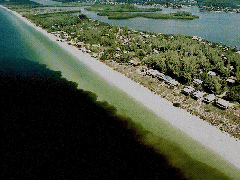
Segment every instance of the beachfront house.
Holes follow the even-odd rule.
[[[200,85],[204,82],[198,79],[194,79],[193,83],[197,85]]]
[[[153,53],[158,54],[159,53],[158,50],[154,49],[153,48]]]
[[[153,71],[155,70],[152,69],[150,69],[146,71],[146,75],[147,75],[151,76]]]
[[[166,75],[163,80],[167,83],[173,79],[171,77]]]
[[[209,70],[208,75],[212,76],[216,76],[216,73],[212,71],[210,71]]]
[[[173,87],[174,86],[178,86],[179,84],[179,82],[173,79],[171,79],[168,83],[169,85]]]
[[[200,91],[196,91],[192,93],[191,96],[192,98],[198,100],[202,98],[204,94],[204,93]]]
[[[214,94],[210,94],[206,96],[203,101],[206,103],[210,103],[214,101],[216,97],[215,96]]]
[[[83,42],[79,42],[77,44],[76,42],[76,46],[79,48],[82,48],[84,44]]]
[[[87,52],[87,49],[84,47],[82,47],[81,50],[84,54],[85,53]]]
[[[227,101],[222,99],[218,99],[216,102],[216,104],[219,108],[224,109],[226,109],[233,106],[233,104]]]
[[[158,77],[158,75],[161,73],[159,71],[155,70],[154,69],[151,73],[151,74],[153,78]]]
[[[235,82],[235,80],[230,78],[225,81],[230,85],[234,84]]]
[[[105,54],[103,51],[99,53],[100,56],[104,56]]]
[[[97,53],[93,53],[92,56],[92,57],[97,58],[98,57]]]
[[[140,69],[140,71],[146,73],[147,69],[148,70],[147,66],[141,66]]]
[[[120,58],[120,54],[116,53],[115,56],[115,58]]]
[[[174,86],[178,86],[179,84],[179,82],[173,79],[169,76],[165,75],[167,76],[164,76],[163,80],[166,81],[164,82],[173,87]]]
[[[129,64],[133,66],[137,66],[140,65],[140,62],[135,59],[136,60],[131,60],[130,59]]]
[[[160,80],[164,80],[165,76],[165,74],[161,73],[160,72],[157,76],[158,79]]]
[[[160,72],[156,70],[150,69],[146,71],[146,75],[152,76],[153,78],[158,77],[159,74],[160,76]]]
[[[192,39],[194,40],[198,40],[198,37],[197,36],[193,36]]]
[[[194,92],[195,89],[193,87],[189,86],[188,86],[181,90],[182,93],[186,95],[190,95],[193,91]]]

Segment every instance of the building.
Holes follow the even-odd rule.
[[[83,42],[79,42],[77,44],[76,42],[76,46],[79,48],[82,48],[84,44]]]
[[[131,60],[130,59],[129,64],[133,66],[137,66],[140,65],[140,62],[136,60]]]
[[[171,86],[178,86],[179,84],[179,82],[173,79],[172,78],[169,82],[168,80],[168,84]]]
[[[146,73],[147,69],[148,70],[147,66],[141,66],[140,69],[140,71]]]
[[[100,56],[104,56],[105,54],[103,51],[99,53]]]
[[[92,57],[97,58],[98,57],[97,53],[93,53],[92,56]]]
[[[164,80],[165,76],[163,73],[159,73],[157,76],[158,79],[160,80]]]
[[[216,104],[219,108],[224,109],[226,109],[233,106],[233,104],[231,104],[231,103],[227,101],[222,99],[218,99],[216,102]]]
[[[195,89],[193,87],[189,86],[188,86],[181,90],[182,93],[186,95],[190,95],[191,93],[195,91]]]
[[[161,73],[159,71],[155,70],[154,69],[151,73],[151,74],[153,78],[158,77],[158,75]]]
[[[209,70],[208,75],[212,76],[216,76],[216,73],[212,71],[210,71]]]
[[[205,93],[198,91],[196,91],[192,93],[191,96],[192,98],[198,100],[202,98],[204,94]]]
[[[200,85],[204,82],[198,79],[194,79],[193,83],[199,85]]]
[[[203,101],[206,103],[210,103],[214,101],[216,97],[215,96],[214,94],[210,94],[206,96]]]
[[[230,78],[225,81],[229,84],[230,84],[230,85],[235,83],[235,80],[234,79],[230,79]]]
[[[87,49],[84,47],[81,48],[81,49],[83,53],[87,52]]]
[[[154,70],[152,69],[150,69],[146,71],[146,75],[152,76],[152,74]]]
[[[166,75],[163,80],[166,82],[168,82],[172,80],[172,78],[171,77]]]
[[[116,53],[115,56],[115,58],[120,58],[120,54]]]

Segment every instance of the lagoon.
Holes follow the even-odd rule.
[[[96,12],[87,11],[81,8],[83,14],[87,15],[90,18],[108,23],[114,25],[127,26],[130,28],[137,30],[152,32],[167,34],[182,34],[188,36],[198,36],[210,41],[218,43],[222,42],[224,44],[232,47],[236,46],[240,49],[240,13],[211,12],[200,12],[197,7],[187,7],[180,10],[190,12],[194,15],[200,16],[199,19],[189,20],[178,20],[170,19],[162,20],[142,18],[137,18],[125,20],[117,20],[109,19],[106,17],[98,16]],[[179,11],[179,10],[167,8],[162,8],[164,10],[156,13],[165,13],[163,14],[171,13]]]

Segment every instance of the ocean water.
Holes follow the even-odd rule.
[[[12,82],[16,82],[15,74],[20,73],[20,77],[24,76],[29,77],[29,74],[37,74],[37,79],[41,86],[51,87],[44,77],[39,78],[39,74],[45,74],[46,77],[52,76],[54,80],[58,80],[59,73],[70,82],[62,83],[67,86],[60,94],[52,99],[57,108],[53,111],[49,106],[49,100],[41,106],[36,106],[40,109],[45,106],[46,110],[50,109],[49,116],[59,114],[65,110],[64,104],[61,99],[68,96],[77,97],[72,89],[76,88],[75,83],[83,90],[92,92],[96,95],[89,94],[90,98],[94,102],[78,104],[88,109],[81,108],[82,112],[73,117],[64,114],[65,120],[63,124],[58,125],[59,122],[54,119],[53,124],[57,125],[54,130],[52,136],[50,136],[52,130],[47,122],[43,127],[38,121],[34,121],[30,118],[23,122],[24,126],[20,122],[7,125],[12,119],[16,118],[15,113],[20,111],[14,111],[5,117],[6,126],[5,137],[12,137],[13,141],[6,141],[5,147],[6,162],[17,160],[17,166],[7,164],[5,171],[10,177],[12,173],[17,176],[26,173],[30,176],[37,172],[40,174],[44,173],[54,175],[55,172],[59,178],[67,176],[70,167],[76,168],[74,172],[76,176],[81,178],[81,174],[77,174],[77,170],[83,163],[87,167],[92,167],[91,172],[85,172],[89,177],[94,179],[98,175],[115,178],[113,179],[129,176],[136,179],[181,179],[181,173],[187,178],[210,179],[228,179],[228,177],[238,177],[235,169],[224,161],[208,151],[208,150],[175,129],[151,112],[118,89],[105,81],[92,70],[73,57],[35,30],[25,24],[12,14],[1,8],[0,9],[0,46],[1,52],[0,57],[1,73],[8,72],[7,76],[10,80],[3,79],[2,85],[6,88],[8,85],[7,81]],[[92,108],[90,112],[95,114],[96,103],[96,97],[102,101],[106,101],[108,105],[100,104],[104,107],[108,107],[106,114],[114,118],[113,114],[117,114],[125,117],[124,120],[117,125],[108,120],[103,129],[102,125],[107,117],[96,115],[94,120],[89,117],[85,120],[87,122],[91,120],[91,124],[82,129],[80,124],[77,125],[73,135],[71,134],[72,128],[68,129],[68,125],[74,120],[74,124],[78,123],[75,118],[80,118],[83,113]],[[36,150],[37,157],[34,157],[34,150],[30,148],[38,146],[38,143],[32,143],[27,141],[33,133],[36,137],[40,138],[41,144],[52,142],[54,136],[56,130],[58,136],[62,138],[62,132],[67,134],[63,143],[59,142],[56,146],[51,144],[45,148],[52,147],[43,154]],[[18,135],[28,138],[24,142],[27,148],[31,149],[30,155],[34,158],[30,162],[34,167],[32,172],[28,165],[29,161],[24,162],[24,158],[16,159],[18,152],[15,145],[22,141],[18,141]],[[70,147],[66,144],[72,137],[75,141],[69,141],[74,144],[77,141],[88,141],[93,143],[88,147],[89,153],[83,154],[79,153],[81,148],[79,144]],[[57,161],[52,149],[56,149],[60,148],[61,152],[59,156],[66,155],[66,158]],[[33,93],[31,87],[27,90],[37,97],[42,97],[35,102],[42,102],[41,99],[46,95],[39,92]],[[27,87],[34,84],[36,90],[36,85],[27,78],[30,84],[22,86],[25,82],[21,77],[19,80],[19,87]],[[153,139],[158,150],[152,150],[150,146],[146,146],[142,143],[148,144]],[[55,164],[57,169],[53,170],[42,167],[51,160],[53,160],[51,165],[53,169]],[[18,98],[23,94],[12,89],[12,96]],[[35,131],[23,130],[21,129],[32,122],[31,126]],[[19,152],[23,152],[23,158],[28,156],[28,153],[24,153],[26,149],[20,147]],[[126,144],[120,144],[130,138],[133,140]],[[12,172],[15,167],[18,167],[17,175]],[[46,67],[57,72],[51,73],[45,69]],[[80,136],[84,131],[88,132],[86,137]],[[91,128],[98,119],[101,123],[96,123],[97,127]],[[126,137],[129,128],[134,130]],[[36,65],[27,62],[30,61],[41,63]],[[21,161],[26,166],[26,168],[21,168]],[[174,170],[169,163],[179,168]],[[7,152],[16,149],[12,155]],[[30,138],[31,142],[33,142],[38,139]],[[72,99],[67,99],[65,102],[72,102]],[[41,133],[43,133],[45,139],[41,139]],[[99,141],[90,141],[96,137]],[[46,116],[39,119],[46,121]],[[13,103],[10,107],[14,109],[15,104]],[[123,127],[123,129],[117,131],[118,127]],[[67,161],[68,157],[75,161]],[[68,113],[73,111],[68,107]],[[57,131],[60,125],[62,131]],[[99,150],[100,156],[95,156]],[[140,146],[136,141],[141,140]],[[86,94],[86,92],[81,91],[80,94]],[[109,148],[112,144],[114,144],[114,148]],[[66,85],[72,82],[75,82],[72,85]],[[120,136],[120,134],[124,135],[126,139]],[[44,69],[40,64],[45,64]],[[12,97],[10,92],[7,97]],[[10,101],[15,103],[14,98]],[[29,113],[28,108],[24,110]],[[142,135],[137,137],[136,133]],[[33,161],[40,161],[34,164]],[[30,76],[34,82],[34,77]],[[55,91],[52,90],[53,97]],[[5,97],[3,93],[0,97]],[[82,102],[87,102],[84,98]],[[41,127],[39,132],[38,125]],[[17,87],[13,85],[8,87]],[[121,143],[117,141],[121,139]],[[71,149],[75,147],[75,151]],[[73,154],[68,152],[76,152]],[[96,162],[104,162],[99,164]],[[19,95],[14,96],[15,93]]]

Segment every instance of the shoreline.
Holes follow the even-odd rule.
[[[206,122],[182,109],[174,107],[171,102],[168,101],[155,94],[149,90],[119,73],[115,71],[111,68],[103,63],[93,58],[88,54],[83,53],[75,47],[69,45],[65,42],[57,42],[55,36],[38,27],[25,18],[21,16],[21,15],[2,6],[0,6],[6,9],[14,14],[19,18],[29,25],[33,27],[40,32],[56,43],[79,60],[88,66],[92,69],[98,74],[110,83],[117,87],[123,91],[150,110],[168,122],[177,129],[181,130],[195,140],[196,140],[206,147],[210,149],[222,157],[230,163],[234,165],[240,170],[240,152],[237,151],[240,149],[240,141],[233,137],[231,137],[227,134],[220,131],[220,130]]]

